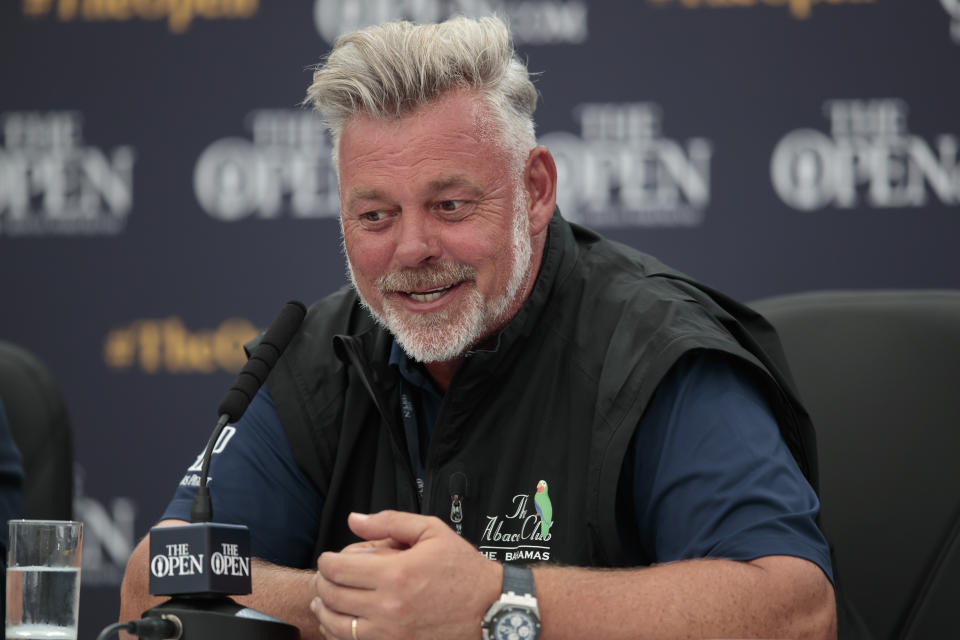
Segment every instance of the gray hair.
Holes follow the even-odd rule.
[[[525,66],[516,56],[506,24],[497,17],[472,18],[456,17],[438,24],[417,25],[404,21],[372,26],[341,36],[323,63],[316,68],[305,102],[313,105],[325,121],[333,137],[333,157],[336,164],[340,136],[345,122],[352,114],[363,113],[381,120],[399,119],[457,89],[476,90],[497,123],[502,144],[514,161],[524,161],[528,152],[536,145],[533,116],[538,96]]]

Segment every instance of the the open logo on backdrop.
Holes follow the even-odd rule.
[[[339,217],[339,203],[336,176],[331,158],[331,145],[320,116],[307,110],[256,110],[247,116],[252,138],[230,137],[213,141],[199,156],[194,169],[194,186],[197,199],[203,209],[212,217],[225,222],[231,222],[249,218],[273,218],[283,216],[298,218]]]
[[[830,206],[842,209],[851,209],[863,203],[872,208],[923,207],[933,198],[946,205],[960,205],[960,163],[957,158],[960,141],[956,135],[940,134],[932,142],[910,133],[907,125],[908,105],[904,100],[894,98],[860,100],[829,100],[824,105],[824,113],[830,123],[829,133],[813,129],[797,129],[786,134],[774,149],[771,160],[771,177],[774,190],[786,204],[796,209],[810,211]]]
[[[580,122],[580,136],[563,131],[541,135],[539,142],[550,149],[556,160],[558,171],[558,203],[566,219],[593,227],[694,227],[702,222],[711,197],[710,176],[712,145],[706,138],[695,137],[682,142],[666,137],[662,131],[663,114],[659,106],[652,103],[597,103],[579,105],[574,112]]]
[[[582,44],[588,38],[587,2],[580,0],[541,0],[533,2],[526,0],[357,0],[348,3],[341,0],[316,0],[314,7],[314,20],[319,34],[329,43],[334,42],[339,35],[370,25],[402,19],[420,23],[438,22],[457,14],[475,17],[497,13],[508,18],[515,44]]]
[[[2,138],[0,149],[0,233],[13,236],[64,235],[114,235],[123,231],[133,204],[133,183],[134,149],[126,144],[107,149],[83,143],[83,115],[75,111],[18,111],[0,113],[0,134]]]

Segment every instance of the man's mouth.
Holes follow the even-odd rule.
[[[458,285],[460,283],[455,283],[453,284],[423,292],[404,292],[402,293],[415,301],[424,303],[433,301],[438,299],[451,289]]]
[[[374,283],[382,296],[406,300],[414,306],[410,310],[421,310],[432,308],[431,303],[440,301],[444,296],[451,295],[464,284],[475,281],[475,271],[466,265],[455,263],[426,266],[414,269],[408,268],[385,274],[376,278]],[[431,305],[427,307],[420,305]]]

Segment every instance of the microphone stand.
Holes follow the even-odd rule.
[[[238,603],[229,596],[251,593],[249,530],[244,526],[218,524],[213,522],[212,507],[207,483],[212,452],[226,423],[239,419],[303,321],[306,311],[303,303],[292,301],[285,305],[257,345],[218,409],[219,419],[204,451],[200,482],[191,511],[191,525],[151,528],[150,594],[155,595],[172,595],[170,599],[144,612],[141,619],[160,618],[169,624],[149,626],[165,629],[142,637],[177,640],[208,640],[212,638],[229,638],[233,640],[300,640],[299,628]],[[221,549],[231,551],[227,560],[221,553],[219,559],[238,571],[218,573],[212,562]],[[177,551],[177,556],[162,555],[164,549]],[[203,554],[190,554],[191,547],[202,549]]]

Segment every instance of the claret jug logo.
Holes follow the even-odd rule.
[[[331,159],[331,145],[320,116],[307,110],[255,110],[247,117],[253,138],[229,137],[214,141],[201,154],[196,163],[194,173],[194,189],[199,204],[212,217],[224,222],[233,222],[249,218],[273,218],[285,215],[296,218],[334,218],[340,215],[336,176]]]
[[[556,160],[558,172],[558,203],[567,219],[593,227],[691,227],[699,225],[710,202],[710,167],[713,145],[705,138],[692,138],[682,143],[666,137],[662,132],[663,113],[660,107],[652,103],[592,103],[581,105],[574,111],[580,122],[580,136],[565,132],[548,133],[540,137],[540,143],[548,147]]]
[[[539,480],[532,501],[530,494],[523,493],[515,495],[512,499],[512,506],[502,515],[487,515],[478,550],[490,559],[504,562],[517,561],[550,561],[551,551],[552,529],[555,523],[553,519],[553,509],[546,480]]]
[[[462,15],[475,17],[497,13],[508,19],[515,44],[579,44],[586,41],[588,35],[587,2],[580,0],[354,0],[316,0],[314,7],[314,19],[319,34],[330,44],[340,35],[369,25],[402,19],[418,23],[438,22],[454,15]]]
[[[907,122],[908,104],[898,98],[864,100],[829,100],[824,105],[824,113],[830,124],[830,132],[826,133],[813,129],[797,129],[786,134],[774,149],[771,160],[771,179],[775,191],[786,204],[798,210],[811,211],[830,206],[842,209],[851,209],[863,203],[872,208],[924,207],[932,196],[945,205],[960,205],[960,140],[957,135],[939,134],[932,142],[910,133]]]
[[[2,138],[0,149],[0,233],[12,236],[65,235],[115,235],[123,231],[133,204],[133,168],[135,155],[132,147],[123,145],[107,150],[83,143],[82,114],[71,111],[37,112],[0,112],[0,131]]]

